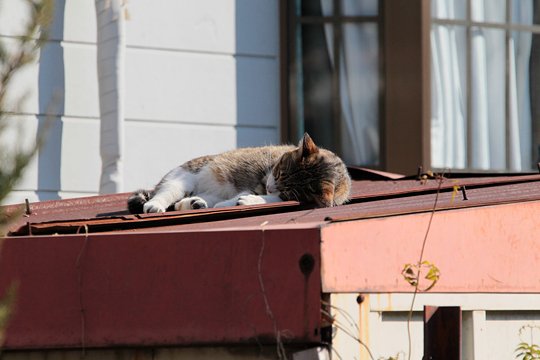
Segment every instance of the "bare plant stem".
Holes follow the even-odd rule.
[[[345,326],[345,324],[343,324],[334,317],[327,311],[321,309],[322,313],[332,319],[333,319],[333,324],[337,328],[356,341],[363,347],[365,348],[368,353],[371,360],[374,360],[374,357],[370,349],[366,343],[362,341],[359,337],[351,333]],[[346,311],[335,306],[329,304],[325,302],[322,303],[329,306],[337,311],[343,315],[349,323],[351,325],[355,327],[358,332],[359,328],[350,315]]]
[[[433,219],[435,214],[444,177],[445,172],[443,172],[440,177],[434,202],[433,208],[432,208],[428,224],[423,241],[419,258],[418,263],[418,267],[417,280],[414,287],[414,291],[413,296],[408,314],[407,323],[408,347],[408,360],[411,360],[412,347],[412,343],[411,324],[414,306],[417,294],[419,290],[419,286],[421,274],[421,265],[423,261],[424,252],[430,231]]]
[[[279,360],[287,359],[286,353],[281,336],[282,335],[278,328],[277,321],[270,307],[263,279],[262,272],[262,263],[265,247],[265,231],[264,226],[268,223],[266,222],[261,224],[262,231],[261,240],[261,246],[258,259],[257,267],[259,284],[263,298],[267,315],[272,322],[273,326],[274,333],[276,338],[276,349],[277,355]]]
[[[79,304],[81,319],[81,345],[82,349],[81,358],[85,358],[86,352],[86,347],[85,338],[86,340],[85,331],[86,327],[85,320],[85,312],[83,300],[83,276],[82,261],[86,251],[89,235],[89,230],[87,224],[84,225],[85,235],[84,242],[76,261],[76,267],[78,274],[78,284],[79,300]],[[77,230],[78,234],[82,227]]]

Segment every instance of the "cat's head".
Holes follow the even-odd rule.
[[[282,155],[269,176],[267,182],[267,191],[278,195],[284,200],[295,200],[305,203],[312,203],[319,207],[327,207],[342,204],[348,200],[350,188],[350,179],[346,167],[343,162],[338,156],[327,150],[318,147],[306,132],[300,141],[297,148]]]

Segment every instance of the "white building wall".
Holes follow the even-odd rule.
[[[279,141],[279,25],[277,0],[130,0],[127,5],[129,15],[126,25],[125,103],[126,125],[124,182],[126,191],[152,186],[170,169],[195,156],[216,153],[237,147],[271,144]],[[55,106],[48,140],[17,187],[5,203],[17,203],[27,198],[32,201],[93,195],[98,191],[100,171],[99,142],[99,111],[96,60],[96,20],[93,0],[57,0],[51,38],[42,50],[38,63],[18,74],[12,94],[27,94],[26,101],[9,122],[22,125],[23,133],[9,140],[18,143],[22,137],[31,142],[42,128],[51,103]],[[3,1],[0,10],[0,40],[10,42],[12,36],[20,33],[21,23],[25,16],[25,8],[21,0]],[[53,93],[63,95],[54,101]]]
[[[424,305],[439,306],[460,306],[462,311],[462,360],[502,359],[516,359],[516,348],[523,341],[540,345],[540,295],[535,294],[418,294],[415,302],[411,324],[411,340],[412,344],[411,359],[421,359],[423,355],[423,309]],[[367,345],[374,359],[407,359],[408,348],[407,320],[412,300],[412,294],[366,294],[363,303],[358,304],[357,299],[358,294],[332,294],[331,301],[333,307],[331,311],[334,317],[333,358],[342,359],[373,359],[360,341]]]

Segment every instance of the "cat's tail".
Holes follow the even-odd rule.
[[[141,214],[144,212],[143,207],[146,202],[153,197],[154,193],[152,190],[147,190],[141,189],[132,193],[127,200],[127,204],[129,212],[133,214]]]

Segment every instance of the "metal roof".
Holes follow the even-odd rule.
[[[434,218],[425,258],[437,264],[443,274],[434,291],[449,292],[540,292],[540,270],[529,266],[524,274],[522,264],[535,264],[540,250],[538,214],[540,210],[540,175],[454,174],[444,179],[407,177],[353,167],[352,199],[349,204],[330,208],[314,209],[292,202],[157,214],[130,215],[126,210],[127,193],[30,204],[30,214],[19,214],[21,206],[8,206],[3,209],[17,217],[3,243],[0,264],[0,293],[15,281],[19,283],[17,309],[6,334],[5,349],[127,346],[157,346],[236,343],[274,343],[282,334],[289,343],[304,344],[322,342],[323,326],[320,315],[321,293],[338,292],[411,292],[411,287],[400,277],[403,264],[415,262],[429,219]]]
[[[19,216],[9,229],[11,236],[66,234],[84,231],[95,232],[128,231],[149,231],[187,231],[257,226],[265,222],[271,225],[289,226],[295,223],[307,223],[322,224],[326,222],[389,216],[431,211],[434,205],[434,194],[440,193],[436,210],[444,210],[540,200],[540,174],[475,176],[455,175],[441,179],[432,179],[419,180],[398,175],[352,168],[353,180],[351,202],[345,205],[331,208],[317,209],[309,208],[292,201],[279,203],[251,206],[241,206],[218,209],[209,209],[153,214],[130,215],[126,209],[127,193],[65,200],[48,201],[30,204],[30,213]],[[7,206],[7,213],[14,213],[21,210],[21,206]]]

